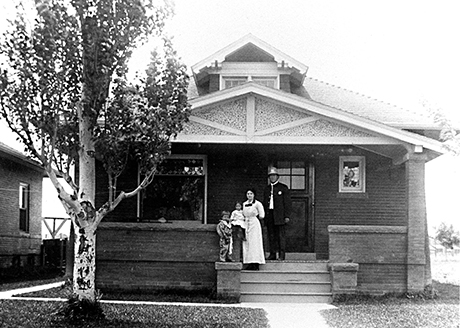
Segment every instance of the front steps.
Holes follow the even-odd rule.
[[[286,254],[286,261],[269,261],[264,265],[260,265],[260,271],[241,270],[241,287],[240,302],[271,303],[331,303],[331,283],[330,274],[327,267],[327,261],[302,260],[298,260],[299,255],[308,257],[313,256],[306,254]]]

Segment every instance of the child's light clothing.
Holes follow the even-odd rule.
[[[247,223],[242,210],[234,210],[231,215],[231,224],[233,225],[237,225],[244,229],[248,228],[247,227]]]

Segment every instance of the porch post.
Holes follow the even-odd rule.
[[[406,157],[405,168],[406,173],[407,223],[408,230],[407,235],[407,292],[419,292],[424,290],[426,279],[426,275],[425,268],[429,259],[426,255],[426,236],[427,232],[426,219],[425,179],[425,167],[426,155],[419,153],[409,153]]]

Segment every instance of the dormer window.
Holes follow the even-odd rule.
[[[225,89],[237,86],[245,83],[249,81],[252,81],[258,84],[263,85],[267,87],[273,88],[277,88],[277,78],[274,76],[236,76],[228,77],[224,76],[223,79],[223,85]]]
[[[274,88],[276,87],[276,77],[253,77],[252,80],[253,81],[258,84],[263,85],[267,87]]]
[[[248,34],[239,40],[204,59],[192,67],[197,91],[200,96],[221,90],[236,87],[251,81],[258,84],[274,89],[290,93],[295,89],[302,86],[308,67],[250,34]]]
[[[223,78],[224,82],[224,87],[225,89],[233,87],[246,83],[248,80],[248,78],[246,77],[225,77]]]

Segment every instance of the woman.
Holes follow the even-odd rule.
[[[263,247],[262,230],[259,220],[262,220],[265,216],[263,204],[255,199],[255,190],[251,188],[246,191],[247,202],[246,200],[243,204],[243,214],[247,222],[246,241],[243,241],[243,264],[248,264],[246,268],[248,270],[259,270],[259,264],[265,264],[265,259]]]

